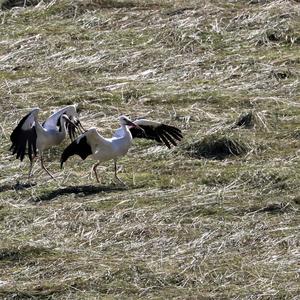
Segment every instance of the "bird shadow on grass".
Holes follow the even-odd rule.
[[[127,190],[127,186],[98,186],[88,185],[84,185],[82,186],[69,186],[51,191],[45,192],[37,197],[31,198],[31,202],[51,201],[57,197],[67,195],[73,195],[76,197],[83,197],[99,193],[107,193]]]
[[[0,193],[3,192],[17,190],[23,190],[32,187],[36,185],[36,183],[22,183],[18,182],[15,184],[8,184],[0,185]]]

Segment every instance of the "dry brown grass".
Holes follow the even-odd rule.
[[[171,299],[298,299],[299,295],[299,115],[299,60],[300,14],[298,1],[229,1],[218,0],[202,1],[103,1],[55,0],[24,8],[18,7],[0,12],[0,140],[0,296],[4,299]],[[91,161],[69,160],[64,170],[58,169],[62,147],[47,153],[47,164],[57,177],[59,182],[53,182],[41,170],[38,164],[34,167],[34,180],[28,183],[26,178],[28,161],[18,162],[9,155],[9,135],[20,118],[32,107],[42,107],[41,119],[56,108],[71,103],[80,103],[84,126],[98,126],[106,136],[117,127],[116,117],[121,113],[165,121],[182,128],[185,138],[179,148],[170,151],[147,141],[138,141],[122,161],[120,175],[127,184],[127,188],[112,184],[112,163],[99,167],[103,182],[99,187],[90,176]],[[219,160],[204,158],[196,159],[185,154],[184,148],[209,136],[212,143],[224,136],[247,145],[247,154],[223,157]],[[246,127],[239,121],[250,112],[254,117]]]

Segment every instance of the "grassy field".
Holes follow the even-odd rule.
[[[299,216],[300,194],[300,1],[152,0],[56,0],[50,1],[27,1],[28,7],[11,7],[12,1],[4,2],[0,16],[0,299],[284,299],[300,299],[300,220]],[[142,116],[177,126],[183,131],[184,141],[171,150],[148,141],[136,141],[127,156],[119,161],[121,168],[119,175],[127,184],[127,188],[113,183],[113,162],[106,162],[99,167],[102,183],[98,185],[90,173],[93,162],[75,157],[66,162],[64,170],[60,170],[59,161],[62,150],[69,142],[46,153],[47,166],[56,176],[57,182],[53,180],[35,163],[33,180],[28,181],[29,161],[16,161],[9,152],[11,132],[22,116],[38,105],[41,109],[41,120],[59,107],[77,102],[81,109],[81,119],[85,127],[97,126],[104,135],[110,136],[118,126],[117,116],[123,113],[133,118]]]

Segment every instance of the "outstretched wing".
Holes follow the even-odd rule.
[[[17,154],[16,158],[22,161],[27,153],[31,162],[33,160],[33,156],[36,156],[37,152],[36,143],[37,136],[36,134],[34,118],[33,113],[37,110],[35,109],[21,119],[17,126],[13,131],[10,137],[12,144],[9,151],[12,151],[12,155]]]
[[[66,162],[70,156],[77,155],[78,155],[84,160],[90,155],[92,154],[92,150],[90,145],[88,144],[87,140],[87,136],[84,134],[82,134],[68,146],[66,147],[61,156],[61,169],[62,167],[64,162]]]
[[[78,133],[76,125],[80,123],[79,119],[78,121],[78,116],[75,105],[69,105],[59,110],[54,113],[42,124],[44,128],[48,129],[52,129],[56,130],[58,126],[59,127],[59,131],[61,131],[60,124],[60,119],[63,114],[67,115],[68,117],[72,122],[68,122],[67,121],[66,126],[70,139],[73,140]]]
[[[178,141],[180,141],[183,137],[181,130],[173,126],[168,125],[161,123],[144,119],[139,119],[132,122],[141,128],[135,127],[129,127],[133,138],[143,138],[148,139],[155,140],[160,143],[164,143],[169,149],[172,145],[176,146]]]

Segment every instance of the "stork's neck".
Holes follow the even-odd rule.
[[[128,138],[128,139],[132,140],[132,136],[128,126],[124,125],[121,125],[121,126],[123,130],[124,135],[123,136],[124,138]]]
[[[60,131],[64,137],[65,136],[66,136],[67,131],[66,126],[66,121],[61,115],[60,120],[60,125],[61,131]]]
[[[33,112],[33,116],[35,124],[35,127],[38,129],[43,130],[43,128],[41,124],[39,123],[38,118],[38,113],[39,111],[38,110]]]

